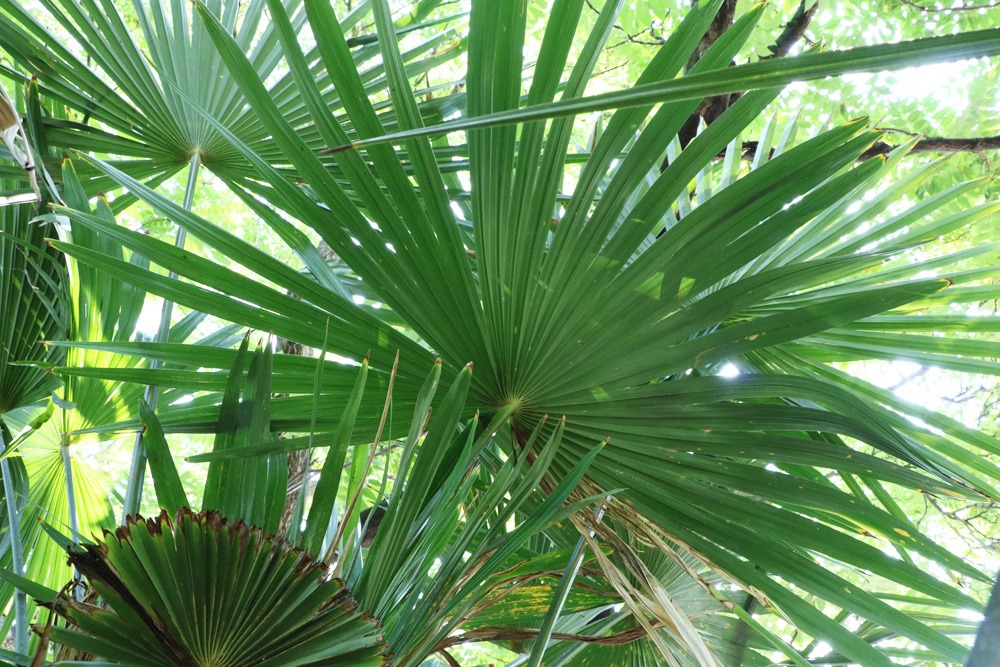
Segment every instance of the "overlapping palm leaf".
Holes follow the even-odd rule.
[[[10,3],[0,11],[0,48],[8,53],[15,66],[4,68],[4,74],[17,82],[37,78],[47,112],[43,122],[44,140],[51,148],[109,155],[143,181],[158,185],[183,169],[195,154],[209,170],[231,179],[243,179],[250,175],[242,158],[222,136],[187,104],[191,99],[269,160],[281,156],[265,128],[247,107],[238,86],[225,72],[225,67],[200,21],[193,20],[186,2],[135,2],[121,9],[109,0],[62,1],[43,2],[40,12],[20,3]],[[289,76],[280,69],[281,53],[273,28],[268,25],[264,1],[213,0],[207,5],[249,55],[257,76],[268,83],[268,92],[286,119],[300,130],[300,136],[314,148],[323,145]],[[340,21],[337,30],[360,32],[352,41],[352,64],[364,69],[364,87],[370,94],[377,94],[385,87],[385,74],[373,59],[377,52],[375,36],[360,33],[371,10],[364,1]],[[461,41],[450,30],[440,29],[407,52],[410,74],[416,76],[461,52]],[[401,36],[420,29],[427,23],[441,28],[442,18],[427,19],[441,0],[425,0],[395,24]],[[307,55],[324,103],[334,108],[342,105],[325,72],[317,66],[315,52]],[[88,192],[113,189],[114,182],[86,171],[85,184]],[[285,2],[297,35],[302,29],[306,18],[294,2]],[[427,114],[440,117],[438,105],[428,105]],[[135,200],[127,196],[115,205],[120,208]]]
[[[127,421],[135,413],[142,386],[106,378],[59,376],[54,368],[96,366],[133,371],[146,365],[137,356],[105,350],[66,347],[55,342],[68,338],[97,344],[134,340],[145,298],[145,292],[88,266],[69,261],[47,242],[61,236],[81,246],[126,262],[123,248],[113,240],[58,216],[36,216],[35,205],[0,208],[6,224],[3,234],[5,257],[3,286],[8,298],[19,293],[21,301],[4,308],[6,330],[11,342],[0,375],[10,402],[3,416],[8,432],[18,437],[13,448],[2,453],[9,464],[18,468],[21,539],[26,576],[42,586],[59,587],[66,583],[73,570],[67,565],[64,549],[45,534],[45,524],[68,534],[90,535],[115,525],[108,479],[79,455],[80,445],[92,444],[104,436],[94,434],[102,425]],[[70,161],[65,162],[62,177],[62,198],[76,209],[113,222],[109,204],[102,197],[92,208]],[[194,313],[176,322],[170,331],[175,340],[186,340],[205,316]],[[3,534],[4,546],[0,566],[13,572],[9,525],[5,519]],[[213,344],[231,345],[230,333],[225,329],[207,337],[194,349]],[[0,600],[5,609],[12,593],[10,579],[0,583]],[[149,266],[141,255],[132,255],[130,267]],[[14,616],[8,613],[0,630],[6,635]],[[165,393],[168,403],[177,394]]]
[[[370,391],[368,361],[362,363],[332,441],[316,436],[316,445],[329,447],[308,511],[290,523],[283,540],[275,536],[285,490],[276,468],[286,465],[284,456],[253,456],[259,445],[270,441],[271,350],[258,350],[248,360],[245,340],[230,371],[202,504],[220,508],[193,514],[158,419],[144,403],[141,415],[158,504],[166,509],[157,520],[133,520],[97,545],[70,546],[71,560],[99,593],[80,602],[69,592],[59,595],[54,607],[67,623],[40,631],[51,639],[118,664],[244,664],[248,655],[272,665],[420,665],[433,653],[451,646],[450,637],[525,581],[532,581],[566,565],[567,551],[537,555],[526,544],[575,510],[586,509],[593,498],[563,506],[599,450],[596,446],[545,494],[537,486],[560,445],[561,428],[548,438],[532,438],[531,455],[500,461],[492,451],[493,465],[476,465],[491,435],[463,416],[472,370],[467,367],[439,397],[440,364],[435,363],[420,392],[391,489],[378,489],[387,506],[373,545],[363,547],[359,531],[365,526],[357,507],[374,451],[362,445],[350,447],[363,395]],[[616,594],[608,587],[605,592],[582,593],[575,603],[584,609],[613,603]],[[335,512],[339,496],[349,503],[344,517]],[[225,518],[244,515],[253,527]],[[517,630],[505,619],[498,631]],[[341,473],[348,458],[351,474]]]
[[[27,497],[22,518],[28,577],[45,586],[62,586],[70,573],[62,548],[43,533],[42,522],[66,532],[88,534],[114,525],[108,485],[102,474],[77,456],[77,445],[93,437],[82,433],[95,425],[127,419],[136,408],[128,406],[141,391],[141,387],[92,378],[68,378],[61,382],[52,371],[53,366],[99,365],[132,368],[144,364],[134,357],[96,350],[69,349],[51,344],[52,340],[71,338],[93,342],[133,338],[146,293],[84,265],[65,263],[65,257],[53,256],[59,267],[58,288],[62,290],[66,308],[60,315],[61,331],[45,335],[43,348],[54,361],[43,370],[58,382],[49,393],[54,400],[45,419],[18,447],[26,469]],[[122,257],[122,248],[78,225],[56,233],[60,220],[37,218],[32,224],[40,228],[38,233],[48,237],[65,236],[78,244]],[[90,206],[70,163],[66,163],[64,198],[78,209],[90,211]],[[97,214],[112,219],[106,201],[97,204]],[[138,266],[145,260],[135,256]]]
[[[24,575],[44,586],[61,586],[71,573],[61,548],[44,534],[42,523],[85,533],[114,525],[107,485],[101,474],[75,456],[70,447],[81,439],[73,431],[129,416],[120,402],[136,390],[131,385],[123,389],[124,397],[115,390],[122,387],[100,380],[73,378],[64,383],[51,371],[54,366],[99,362],[105,365],[136,366],[138,359],[110,353],[73,350],[50,345],[50,340],[76,336],[86,340],[113,340],[116,333],[125,338],[132,337],[144,294],[85,267],[67,266],[64,257],[48,245],[46,239],[58,236],[58,223],[37,218],[35,204],[1,208],[5,221],[4,240],[8,253],[3,284],[9,294],[21,287],[22,301],[4,309],[5,324],[12,343],[3,347],[13,354],[5,359],[0,375],[12,401],[4,411],[5,432],[18,435],[16,450],[4,451],[5,463],[20,470],[16,492],[20,497],[20,544]],[[15,572],[9,521],[5,521],[2,567]],[[79,228],[77,242],[111,252],[111,246]],[[0,600],[6,609],[14,589],[6,578],[0,586]],[[79,208],[87,207],[86,197],[78,198],[73,190],[66,195]],[[7,247],[5,243],[23,232],[28,242]],[[5,636],[15,615],[8,613],[0,630]],[[27,614],[31,619],[35,604],[29,599]],[[20,397],[13,396],[23,380]]]
[[[3,341],[0,354],[0,414],[46,401],[53,390],[59,385],[58,378],[47,371],[46,365],[57,365],[64,352],[44,346],[45,341],[65,336],[68,301],[63,289],[65,282],[65,270],[56,251],[48,247],[45,239],[54,236],[51,226],[31,222],[37,213],[35,203],[0,207],[1,223],[0,248],[3,276],[0,286],[3,309]],[[0,186],[6,191],[16,190],[20,185],[6,179]]]
[[[542,414],[566,414],[565,443],[552,463],[552,473],[566,472],[594,439],[612,438],[588,474],[602,488],[625,488],[619,517],[644,516],[674,549],[691,553],[748,588],[803,631],[855,662],[882,666],[890,661],[878,641],[902,635],[947,660],[960,661],[966,650],[903,604],[887,605],[875,583],[863,589],[847,570],[854,567],[923,597],[954,611],[980,604],[924,567],[929,560],[962,577],[988,578],[920,533],[881,492],[887,486],[962,497],[995,498],[996,467],[978,457],[1000,452],[1000,443],[853,377],[828,362],[877,358],[904,358],[966,371],[990,371],[996,343],[933,333],[996,330],[996,323],[949,308],[994,294],[992,270],[959,270],[963,261],[994,249],[977,247],[945,258],[924,259],[914,250],[927,240],[995,214],[995,204],[955,212],[946,206],[966,185],[900,212],[893,207],[933,166],[893,185],[885,181],[902,156],[855,163],[877,136],[858,120],[761,156],[749,171],[738,168],[739,138],[780,91],[771,87],[793,79],[1000,52],[1000,33],[994,30],[897,46],[828,53],[728,69],[761,11],[751,10],[684,77],[677,78],[720,3],[699,3],[660,49],[634,89],[591,99],[583,95],[621,2],[607,2],[568,65],[583,2],[557,0],[522,107],[524,15],[517,2],[474,2],[469,22],[467,120],[426,129],[396,40],[378,40],[405,163],[401,165],[350,57],[348,43],[328,2],[304,2],[320,62],[343,100],[350,127],[327,112],[308,57],[297,44],[294,13],[275,0],[267,4],[285,64],[322,143],[363,147],[334,153],[330,169],[270,95],[242,44],[204,3],[197,11],[228,72],[283,157],[259,151],[187,95],[191,108],[252,165],[261,184],[229,182],[248,199],[258,193],[318,233],[397,319],[421,338],[416,344],[382,318],[273,261],[164,199],[112,164],[93,162],[100,171],[247,268],[301,297],[301,302],[151,240],[68,210],[68,215],[118,237],[125,246],[190,279],[170,282],[68,245],[68,253],[189,306],[360,360],[370,347],[382,366],[395,348],[403,349],[399,398],[416,396],[418,368],[434,350],[453,373],[469,360],[477,365],[470,392],[478,409],[512,416],[514,440],[523,442]],[[703,94],[751,90],[681,152],[671,142]],[[572,181],[567,178],[574,113],[618,107]],[[468,192],[426,134],[467,128]],[[133,348],[192,366],[158,381],[192,387],[198,367],[178,348]],[[380,35],[394,30],[387,2],[371,4]],[[881,632],[851,632],[844,617],[867,619]],[[286,379],[307,393],[314,380],[289,372]],[[290,165],[309,188],[292,185],[282,173]],[[717,375],[727,362],[740,369],[736,379]]]
[[[60,363],[64,355],[61,350],[45,347],[48,337],[61,337],[66,334],[70,303],[65,287],[66,270],[58,254],[44,240],[53,233],[49,226],[34,221],[37,203],[0,207],[0,310],[3,314],[0,326],[0,460],[3,497],[3,509],[0,521],[0,564],[4,567],[25,566],[26,547],[33,544],[33,513],[25,511],[29,505],[29,473],[19,449],[19,437],[42,424],[49,415],[44,409],[60,381],[48,368]],[[5,612],[0,632],[5,637],[17,618],[19,636],[14,645],[22,651],[27,647],[20,646],[27,637],[26,623],[31,612],[29,600],[15,594],[13,585],[7,580],[0,582],[0,606]],[[25,183],[6,178],[0,184],[5,191],[18,191]]]

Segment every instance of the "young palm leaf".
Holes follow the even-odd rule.
[[[120,167],[141,181],[160,184],[184,168],[195,154],[206,168],[224,178],[242,180],[253,174],[227,140],[188,105],[190,99],[261,154],[275,160],[280,154],[256,116],[248,107],[235,81],[229,76],[202,23],[192,19],[188,2],[165,0],[116,6],[102,0],[67,1],[46,2],[39,12],[20,5],[9,6],[0,16],[0,47],[12,57],[16,67],[2,72],[16,81],[37,79],[48,112],[41,122],[44,139],[51,148],[113,155]],[[290,123],[301,127],[308,119],[307,111],[288,73],[282,71],[279,43],[265,15],[265,1],[210,0],[207,5],[237,42],[250,53],[256,77],[268,83],[268,93]],[[457,38],[440,33],[407,53],[413,77],[459,53]],[[394,25],[401,35],[420,29],[440,1],[426,2]],[[375,35],[352,37],[351,66],[361,68],[377,51]],[[324,104],[334,108],[342,104],[327,75],[316,64],[316,53],[308,55]],[[337,32],[356,33],[370,10],[363,2],[336,26]],[[365,90],[374,94],[386,85],[381,66],[365,67]],[[89,193],[115,187],[110,180],[88,173],[85,181]],[[304,13],[291,2],[284,3],[292,15],[293,29],[298,36],[305,23]],[[301,135],[309,144],[320,147],[326,141],[308,126],[301,128]],[[127,196],[115,204],[118,209],[135,200]]]

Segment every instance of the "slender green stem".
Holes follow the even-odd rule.
[[[69,524],[74,537],[79,533],[79,528],[72,469],[72,462],[68,442],[64,441],[60,447],[64,470],[65,480],[67,491],[68,508],[69,512]]]
[[[75,540],[79,534],[79,526],[72,468],[72,459],[70,454],[68,437],[64,436],[63,441],[60,447],[64,470],[65,481],[67,492],[68,509],[69,513],[69,523],[72,535]],[[73,586],[73,595],[78,600],[82,600],[83,592],[82,584]],[[78,580],[80,574],[74,565],[74,572]]]
[[[126,491],[122,522],[128,516],[137,514],[139,510],[147,459],[145,446],[142,440],[142,429],[140,428],[135,437],[132,459]],[[190,210],[193,204],[194,193],[201,165],[200,156],[196,151],[191,158],[183,205],[185,209]],[[154,342],[167,342],[173,307],[173,302],[164,299],[158,331]],[[159,388],[154,385],[147,385],[144,398],[151,408],[156,409]],[[183,248],[186,242],[187,230],[182,227],[178,227],[175,240],[175,247]],[[161,364],[158,359],[150,362],[150,369],[157,369]],[[176,272],[170,272],[169,276],[172,280],[177,278]]]
[[[524,667],[540,667],[556,624],[567,600],[576,576],[582,564],[586,550],[584,536],[581,535],[567,565],[562,578],[557,588],[549,609],[540,628],[538,637],[535,641],[530,655]],[[595,512],[596,521],[600,521],[603,515],[603,504]]]
[[[2,474],[8,520],[13,569],[19,575],[24,576],[24,555],[21,537],[20,513],[17,508],[16,495],[9,458],[0,459],[0,476]],[[26,654],[28,650],[28,625],[26,596],[24,592],[15,588],[14,598],[15,606],[14,645],[15,652]],[[0,450],[4,449],[6,442],[11,438],[7,426],[0,421]]]

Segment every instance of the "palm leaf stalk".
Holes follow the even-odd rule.
[[[979,602],[935,575],[927,563],[986,584],[990,578],[925,536],[886,499],[892,488],[971,499],[996,498],[1000,472],[980,455],[1000,453],[1000,442],[845,372],[832,364],[897,357],[960,372],[995,372],[996,343],[956,332],[996,332],[997,322],[951,310],[995,294],[996,269],[975,264],[996,247],[971,248],[928,260],[919,255],[922,243],[995,216],[994,201],[957,211],[953,201],[978,187],[970,182],[905,207],[940,164],[925,165],[887,183],[905,159],[905,152],[856,164],[878,135],[857,120],[799,142],[785,133],[778,147],[737,172],[742,138],[790,79],[997,53],[997,30],[729,68],[762,12],[752,8],[682,78],[678,76],[719,7],[717,0],[694,7],[628,92],[585,98],[592,70],[621,3],[606,3],[578,54],[568,27],[582,22],[582,2],[559,0],[524,97],[524,18],[514,3],[473,3],[469,26],[467,89],[451,101],[467,131],[447,156],[425,137],[459,125],[426,126],[396,40],[377,40],[394,114],[388,127],[382,100],[372,102],[333,9],[324,1],[303,3],[317,46],[306,55],[296,39],[296,11],[268,2],[275,37],[315,134],[305,139],[275,101],[253,65],[252,53],[204,3],[196,11],[228,72],[274,146],[259,150],[186,93],[182,98],[245,162],[255,178],[226,180],[247,202],[262,196],[326,240],[355,277],[344,283],[383,307],[360,307],[339,291],[309,279],[154,192],[125,166],[87,158],[96,170],[247,269],[272,281],[272,288],[71,207],[59,211],[189,280],[169,280],[85,248],[59,244],[69,255],[179,303],[316,347],[333,340],[330,351],[386,369],[402,349],[394,396],[400,404],[418,401],[425,366],[436,353],[455,371],[471,358],[478,371],[469,381],[470,406],[510,418],[508,456],[526,446],[544,414],[567,415],[548,474],[566,474],[594,441],[612,438],[587,473],[596,489],[624,488],[607,520],[630,530],[677,564],[699,562],[719,581],[734,581],[811,639],[788,649],[809,652],[822,639],[847,661],[890,665],[896,637],[911,640],[942,661],[962,661],[966,652],[925,609],[936,605],[948,619]],[[69,370],[68,375],[151,381],[187,391],[222,391],[235,354],[122,342],[102,348],[172,361],[176,371]],[[673,140],[702,95],[735,90],[751,91],[682,150]],[[217,397],[160,412],[166,428],[211,431],[219,421]],[[316,384],[316,361],[276,360],[275,386],[306,397]],[[618,107],[583,157],[570,153],[574,114]],[[311,429],[313,397],[274,401],[271,428],[286,431]],[[339,407],[352,380],[345,368],[326,364],[319,393]],[[343,102],[345,116],[330,116],[314,69],[323,69]],[[777,639],[757,622],[747,659],[764,660]],[[378,428],[378,406],[360,411],[356,429],[368,443]],[[701,570],[680,568],[710,597],[726,598]],[[377,29],[384,36],[392,30],[386,3],[374,3]],[[255,453],[274,455],[308,443],[257,443]],[[581,165],[572,194],[559,194],[570,161]],[[468,180],[456,178],[450,156],[467,156]],[[872,591],[857,585],[852,568],[875,575]],[[338,422],[319,416],[314,428],[333,435]],[[691,646],[676,642],[660,652],[689,656]],[[358,147],[319,157],[316,145]],[[281,217],[261,206],[254,210],[276,228]],[[734,379],[718,375],[727,363],[740,371]],[[628,577],[654,570],[640,561]],[[399,332],[404,324],[421,342]]]
[[[126,517],[138,514],[146,468],[146,454],[142,442],[141,431],[137,431],[135,439],[126,490],[122,518],[123,523]],[[201,164],[200,153],[194,152],[191,157],[188,168],[189,172],[182,205],[184,209],[191,210]],[[161,310],[159,323],[154,342],[167,342],[170,330],[174,302],[164,299]],[[158,387],[154,385],[146,385],[144,400],[155,410],[159,395]],[[179,225],[177,229],[174,243],[175,247],[183,250],[186,242],[187,230]],[[160,362],[155,360],[150,363],[151,370],[160,367]],[[177,274],[171,271],[170,278],[176,278]]]
[[[18,574],[24,573],[24,550],[20,532],[21,518],[18,499],[20,495],[14,486],[14,473],[7,457],[0,459],[0,474],[3,478],[3,485],[7,515],[7,520],[12,566]],[[28,615],[26,593],[22,590],[16,590],[14,596],[15,613],[14,630],[14,650],[25,655],[28,649]],[[11,439],[5,424],[0,421],[0,446],[5,447]]]

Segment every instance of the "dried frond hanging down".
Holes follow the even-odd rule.
[[[24,132],[21,117],[16,111],[5,90],[0,85],[0,138],[9,150],[14,160],[25,170],[35,197],[34,201],[41,202],[41,193],[37,181],[34,159],[30,145]]]

